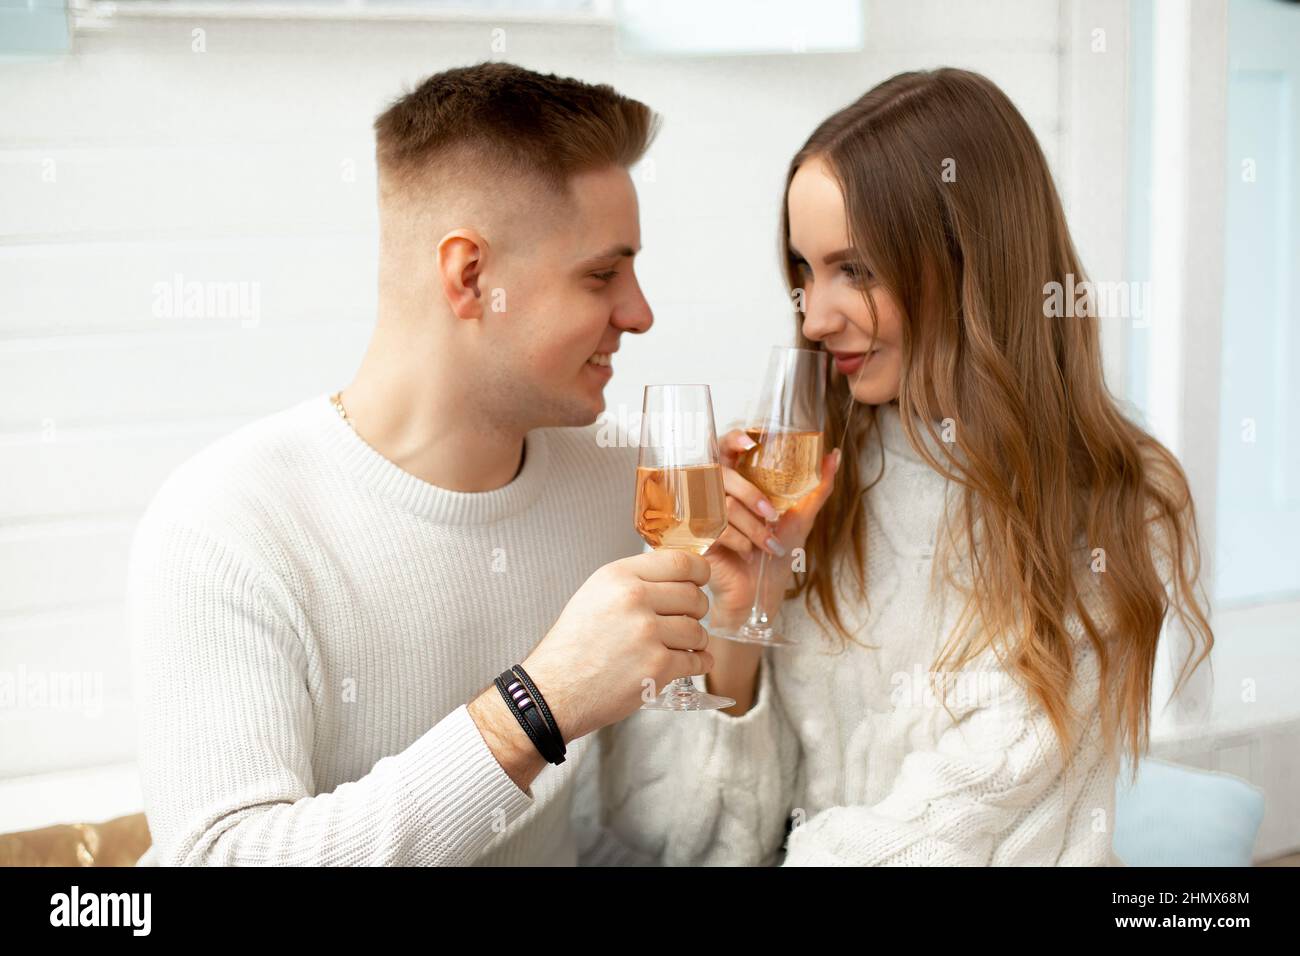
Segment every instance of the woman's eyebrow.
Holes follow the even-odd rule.
[[[858,257],[855,248],[849,247],[828,254],[824,258],[824,264],[831,265],[843,260],[850,259],[857,259]],[[789,254],[796,259],[806,262],[806,258],[793,245],[789,245]]]

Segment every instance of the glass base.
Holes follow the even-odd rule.
[[[710,630],[711,635],[724,638],[735,642],[753,644],[772,647],[791,646],[797,646],[798,642],[791,640],[778,632],[770,626],[760,626],[745,624],[733,630],[721,631]]]
[[[706,693],[701,691],[688,682],[685,686],[677,681],[671,681],[653,701],[643,703],[641,710],[684,712],[724,709],[735,705],[736,701],[730,698]]]

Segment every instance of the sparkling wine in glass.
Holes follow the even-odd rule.
[[[778,346],[773,348],[757,405],[744,432],[757,444],[737,459],[736,471],[753,484],[768,498],[779,517],[768,521],[773,527],[781,515],[816,488],[820,480],[825,415],[826,352]],[[733,631],[713,632],[728,639],[767,646],[781,646],[796,643],[776,631],[765,605],[768,552],[762,550],[754,600],[748,620]]]
[[[705,385],[652,385],[645,388],[636,483],[634,526],[651,548],[685,550],[702,555],[728,527],[723,482],[709,388]],[[699,691],[690,678],[679,678],[669,683],[655,699],[644,704],[642,710],[692,711],[727,708],[736,704],[733,699]]]

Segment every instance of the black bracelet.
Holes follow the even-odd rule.
[[[545,726],[539,715],[535,714],[530,717],[511,692],[510,687],[522,688],[512,671],[507,671],[495,678],[494,683],[514,716],[539,753],[549,762],[553,755],[545,740]]]
[[[507,670],[497,677],[494,682],[510,710],[541,755],[550,763],[561,763],[565,759],[563,753],[557,753],[551,741],[551,731],[524,687],[512,670]]]
[[[531,721],[510,689],[513,685],[518,692],[519,683],[512,671],[506,671],[494,679],[494,683],[514,716],[535,747],[550,762],[549,751],[539,731],[540,719],[536,715]]]
[[[562,758],[566,754],[567,748],[560,728],[543,696],[524,669],[521,664],[515,664],[512,669],[526,687],[530,696],[537,706],[550,728],[554,745]]]

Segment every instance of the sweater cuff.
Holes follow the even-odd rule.
[[[468,713],[467,705],[461,704],[420,738],[413,750],[419,757],[410,768],[411,778],[405,783],[419,814],[429,823],[426,838],[439,844],[445,863],[455,865],[470,863],[486,846],[534,803],[532,795],[521,790],[505,771],[487,745],[477,725]]]
[[[757,697],[750,709],[740,716],[729,715],[721,710],[713,710],[702,713],[704,727],[698,735],[706,757],[699,765],[702,772],[734,786],[739,781],[757,779],[761,770],[769,770],[776,755],[779,716],[774,699],[772,669],[768,660],[768,651],[760,659]]]

